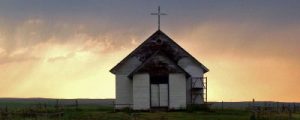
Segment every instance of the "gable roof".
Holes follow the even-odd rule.
[[[120,62],[110,70],[111,73],[116,74],[118,71],[119,67],[126,63],[130,57],[136,57],[140,61],[143,63],[156,52],[159,51],[159,50],[164,52],[166,56],[176,62],[182,58],[187,57],[192,59],[193,60],[203,69],[204,73],[208,72],[210,70],[202,64],[186,51],[164,33],[162,31],[158,30],[153,34],[139,46],[134,50]]]

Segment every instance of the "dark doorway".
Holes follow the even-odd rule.
[[[169,79],[168,81],[169,76],[167,75],[150,75],[151,91],[151,107],[154,108],[168,107],[169,96],[167,95],[169,94],[168,83]]]
[[[153,84],[168,84],[168,82],[169,76],[167,75],[150,75],[150,83]]]

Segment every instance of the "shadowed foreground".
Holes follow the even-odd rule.
[[[29,108],[21,109],[7,110],[8,115],[1,112],[1,119],[30,119],[47,119],[51,120],[53,119],[76,120],[81,120],[85,119],[92,120],[251,120],[251,112],[243,110],[231,110],[227,109],[223,110],[214,110],[210,112],[197,111],[191,112],[182,111],[180,112],[133,112],[129,111],[117,112],[113,112],[113,108],[109,107],[91,106],[82,106],[80,107],[66,107],[63,109],[59,109],[55,110],[54,108]],[[283,114],[281,115],[271,116],[267,116],[268,120],[288,120],[289,118],[287,114]],[[293,120],[300,120],[300,113],[294,113],[292,119]],[[263,118],[258,120],[264,120]]]
[[[208,112],[202,111],[195,111],[187,110],[189,111],[166,112],[161,111],[157,112],[133,112],[129,110],[125,110],[122,112],[115,112],[111,105],[104,105],[87,104],[91,102],[87,102],[86,101],[84,105],[83,102],[75,100],[70,100],[69,102],[65,102],[65,104],[59,104],[62,102],[53,100],[52,102],[28,102],[12,101],[10,100],[5,102],[0,100],[0,120],[5,119],[22,120],[26,119],[27,120],[45,120],[59,119],[68,120],[84,120],[82,119],[91,120],[267,120],[289,120],[289,114],[284,113],[282,114],[262,114],[259,119],[255,119],[251,118],[252,114],[251,112],[244,109],[223,109],[225,110],[218,109],[214,109]],[[292,114],[291,120],[300,120],[300,111]]]

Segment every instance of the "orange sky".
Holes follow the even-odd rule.
[[[0,97],[36,97],[59,98],[115,98],[114,76],[108,71],[148,37],[156,31],[155,18],[148,15],[149,11],[155,11],[155,4],[148,9],[140,13],[149,18],[143,22],[139,19],[139,12],[129,18],[125,17],[121,20],[112,16],[100,18],[108,14],[100,14],[98,18],[93,14],[85,15],[90,11],[86,11],[81,14],[68,14],[64,12],[58,15],[52,13],[48,16],[38,13],[19,18],[21,13],[11,13],[8,18],[6,14],[0,12]],[[211,70],[206,75],[208,79],[208,101],[248,101],[254,98],[258,100],[283,101],[300,101],[300,73],[300,57],[299,52],[300,24],[291,20],[298,19],[287,17],[281,21],[273,21],[273,13],[266,12],[261,15],[259,11],[253,12],[242,11],[231,18],[216,15],[204,16],[203,21],[199,22],[199,18],[180,17],[175,20],[173,14],[182,15],[191,11],[200,15],[206,14],[189,9],[189,4],[180,12],[175,10],[176,4],[168,10],[169,14],[163,22],[162,30]],[[248,17],[235,17],[248,12]],[[124,13],[130,11],[136,7],[125,9]],[[260,18],[264,16],[268,14],[270,18]],[[96,19],[87,19],[88,15]],[[59,19],[54,19],[50,16],[55,16]],[[72,20],[74,16],[79,19]]]

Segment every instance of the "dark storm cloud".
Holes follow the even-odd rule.
[[[155,12],[158,5],[162,5],[162,11],[168,13],[168,16],[163,16],[162,21],[162,29],[169,33],[177,35],[183,35],[183,33],[191,33],[205,25],[209,24],[215,28],[213,25],[218,23],[227,24],[233,26],[219,26],[218,32],[234,31],[238,33],[243,32],[240,36],[240,40],[234,39],[220,39],[208,41],[216,44],[221,43],[228,43],[237,44],[238,49],[250,48],[253,46],[260,46],[264,48],[265,44],[259,44],[265,42],[273,42],[268,37],[262,41],[255,37],[259,35],[266,36],[271,33],[279,33],[273,31],[289,31],[288,26],[294,26],[299,24],[300,18],[300,1],[296,0],[283,1],[281,0],[267,0],[263,1],[257,0],[246,1],[236,0],[223,1],[211,0],[207,1],[191,0],[187,1],[177,0],[156,0],[152,1],[140,0],[84,0],[25,0],[4,0],[0,2],[0,26],[4,34],[4,41],[2,47],[9,49],[13,49],[24,46],[30,46],[47,41],[54,37],[58,39],[54,42],[63,43],[74,39],[67,39],[77,34],[84,34],[89,36],[98,41],[103,41],[108,39],[99,39],[99,37],[108,37],[113,49],[119,49],[122,47],[128,47],[128,43],[134,38],[139,43],[148,37],[156,28],[156,17],[148,15],[152,12]],[[286,39],[283,43],[299,43],[299,41],[292,39]],[[215,33],[217,36],[221,36],[222,33]],[[227,32],[230,35],[235,33]],[[228,49],[233,47],[228,45]],[[294,38],[294,35],[289,36]]]
[[[86,1],[78,0],[25,0],[4,0],[0,2],[0,15],[21,19],[29,17],[44,17],[51,20],[67,19],[72,21],[91,20],[96,19],[95,21],[103,19],[107,19],[118,26],[120,25],[124,26],[128,25],[139,25],[134,27],[143,27],[142,24],[149,23],[153,23],[154,18],[148,15],[150,12],[154,12],[159,4],[162,6],[162,10],[169,13],[169,16],[164,18],[169,22],[176,21],[204,22],[207,20],[228,20],[230,21],[235,20],[235,22],[249,20],[264,20],[270,23],[275,23],[279,24],[284,23],[291,23],[299,21],[300,17],[299,10],[300,12],[300,1],[296,0],[290,0],[286,1],[278,0],[251,0],[246,1],[236,0],[229,0],[223,1],[211,0],[207,1],[191,0],[186,1],[178,0],[155,0],[151,1],[141,0],[84,0]],[[175,18],[181,18],[176,20]]]

